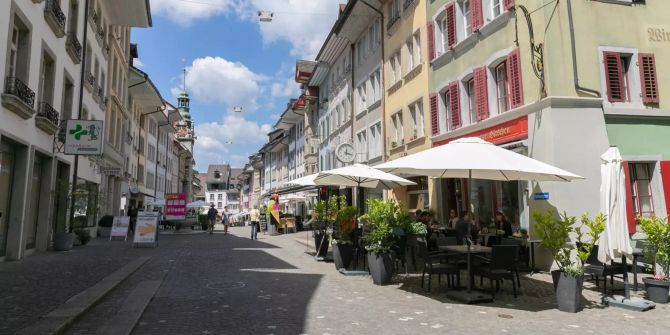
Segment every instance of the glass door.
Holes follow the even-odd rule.
[[[11,193],[15,160],[15,155],[14,148],[9,144],[2,142],[0,145],[0,258],[6,255],[7,239],[10,217]]]

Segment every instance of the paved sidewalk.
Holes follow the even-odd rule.
[[[65,302],[69,298],[96,284],[100,280],[123,266],[140,255],[145,255],[156,251],[134,249],[131,242],[115,241],[110,241],[106,239],[93,239],[87,246],[77,247],[67,252],[46,252],[26,257],[22,261],[0,263],[0,287],[3,291],[0,295],[0,334],[12,334],[38,320],[41,316],[46,314]]]

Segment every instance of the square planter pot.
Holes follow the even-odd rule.
[[[73,233],[58,233],[54,234],[54,250],[59,251],[68,251],[72,249],[76,235]]]
[[[110,237],[111,233],[111,227],[100,227],[99,225],[98,230],[98,236],[105,238],[106,237]]]
[[[325,258],[327,255],[329,244],[329,240],[327,234],[314,234],[315,240],[316,256],[318,257]]]
[[[337,270],[342,269],[347,269],[351,263],[353,252],[353,245],[350,243],[338,243],[333,245],[333,259],[335,266]]]
[[[394,272],[394,268],[393,255],[386,253],[382,254],[378,254],[371,252],[367,256],[368,261],[368,265],[374,284],[379,285],[385,285],[390,283]]]
[[[654,302],[666,304],[669,300],[670,285],[670,281],[655,280],[651,278],[646,278],[642,280],[644,281],[648,299]]]
[[[582,310],[582,304],[581,300],[583,284],[583,277],[579,277],[579,278],[568,275],[564,273],[560,273],[560,275],[556,291],[556,297],[559,310],[565,312],[576,313]]]

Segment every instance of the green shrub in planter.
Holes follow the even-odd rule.
[[[647,246],[645,249],[645,257],[651,260],[656,264],[653,278],[645,278],[644,280],[647,291],[648,298],[653,301],[659,303],[667,303],[670,289],[670,225],[668,225],[667,218],[663,219],[656,217],[639,218],[641,226],[647,237]]]
[[[85,229],[79,229],[74,231],[77,237],[81,244],[81,245],[85,245],[90,241],[91,237],[89,231]]]

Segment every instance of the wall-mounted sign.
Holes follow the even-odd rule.
[[[99,120],[67,120],[66,127],[64,153],[70,155],[103,155],[103,121]]]
[[[522,116],[522,117],[512,120],[487,128],[476,131],[456,137],[434,142],[432,147],[436,147],[464,137],[477,137],[497,145],[511,142],[528,138],[528,116]]]
[[[549,192],[536,192],[538,193],[534,193],[534,200],[549,200],[550,196]]]

